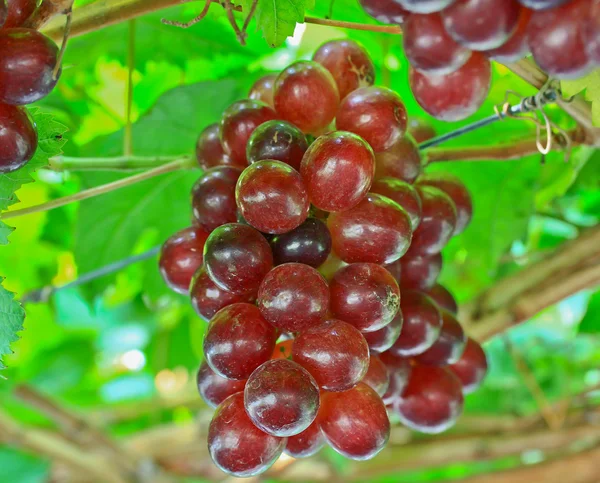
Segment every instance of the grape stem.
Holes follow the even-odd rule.
[[[128,171],[161,167],[167,163],[183,158],[183,155],[177,156],[161,156],[155,157],[130,155],[132,156],[128,156],[99,158],[85,158],[62,156],[58,156],[50,158],[50,164],[49,168],[55,171],[100,171],[104,170],[115,171]]]

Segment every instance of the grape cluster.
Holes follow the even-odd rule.
[[[58,48],[52,40],[35,30],[21,27],[33,14],[37,7],[37,0],[0,0],[0,173],[7,173],[21,168],[34,156],[38,142],[38,136],[32,119],[23,106],[39,100],[48,95],[55,86],[60,73],[56,68],[58,60]]]
[[[561,79],[579,78],[600,64],[600,0],[359,0],[367,13],[382,22],[400,24],[403,28],[403,48],[411,65],[409,77],[411,88],[419,104],[431,115],[444,121],[457,121],[474,113],[486,98],[490,86],[491,74],[489,59],[505,63],[516,62],[531,53],[539,66],[551,76]]]
[[[197,378],[200,395],[216,409],[208,433],[208,448],[217,467],[235,476],[251,476],[265,471],[284,452],[297,458],[310,456],[327,444],[346,457],[358,460],[370,459],[384,448],[390,433],[390,415],[417,431],[433,433],[450,428],[462,411],[464,394],[477,389],[487,370],[486,356],[477,342],[467,338],[456,318],[457,306],[451,294],[436,282],[443,264],[440,252],[452,236],[460,234],[472,219],[472,203],[467,189],[456,177],[422,173],[422,160],[413,135],[422,141],[435,135],[429,126],[418,120],[409,121],[403,102],[393,90],[374,86],[374,66],[364,49],[353,41],[331,41],[322,46],[311,61],[295,62],[276,76],[265,76],[252,87],[248,99],[233,103],[224,113],[220,123],[209,126],[199,136],[196,155],[204,172],[192,190],[193,225],[172,236],[163,246],[159,267],[167,284],[181,294],[189,293],[196,312],[209,322],[203,345],[205,357]]]

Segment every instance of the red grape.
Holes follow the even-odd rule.
[[[369,360],[369,348],[363,336],[356,328],[349,324],[335,319],[331,319],[320,325],[299,334],[295,340],[292,349],[293,359],[309,371],[322,389],[328,391],[345,391],[355,386],[364,376],[368,370]]]
[[[326,393],[322,395],[322,409],[319,414],[319,424],[324,435],[331,446],[339,453],[348,458],[355,460],[364,460],[371,459],[383,449],[389,439],[390,429],[390,424],[384,404],[376,392],[366,384],[361,383],[346,392]]]
[[[388,264],[384,264],[382,265],[394,278],[398,284],[400,284],[401,278],[401,259],[400,259]]]
[[[38,145],[38,136],[32,120],[27,111],[23,108],[0,103],[0,173],[5,173],[14,171],[22,167],[33,157]]]
[[[8,15],[8,11],[7,6],[5,0],[0,0],[0,28],[2,28],[5,22]]]
[[[363,199],[369,190],[374,176],[375,168],[374,154],[370,146],[358,136],[349,132],[335,131],[319,137],[308,149],[303,159],[300,172],[308,188],[311,203],[319,209],[329,212],[335,212],[344,211],[354,207]]]
[[[510,63],[518,61],[527,56],[529,50],[529,46],[527,40],[527,29],[531,17],[532,11],[526,8],[522,8],[517,26],[507,41],[500,46],[494,49],[488,50],[485,53],[488,57],[499,62],[506,63]]]
[[[590,15],[583,28],[584,41],[587,48],[587,54],[591,62],[593,62],[596,66],[600,66],[600,2],[594,0]]]
[[[406,211],[396,203],[387,198],[371,192],[362,202],[350,210],[340,213],[332,213],[329,217],[327,223],[331,233],[333,249],[342,260],[348,263],[360,262],[381,264],[390,263],[400,258],[407,250],[410,244],[412,233],[410,217]]]
[[[275,160],[283,162],[289,165],[299,172],[303,156],[308,147],[308,143],[304,134],[296,127],[288,122],[275,120],[266,122],[257,128],[251,135],[247,145],[247,158],[250,164],[263,160]]]
[[[215,167],[225,165],[235,165],[224,151],[220,137],[220,126],[217,122],[206,127],[199,135],[196,146],[196,157],[201,168],[206,170]],[[244,167],[246,163],[242,163],[238,166]]]
[[[217,374],[230,379],[241,380],[247,379],[255,369],[271,358],[274,349],[277,336],[276,331],[262,316],[258,308],[248,303],[235,303],[224,308],[217,312],[210,322],[204,339],[203,346],[206,361]]]
[[[260,310],[265,319],[277,328],[285,331],[294,332],[305,330],[318,325],[323,322],[328,310],[330,294],[327,283],[321,274],[313,267],[297,263],[287,263],[276,267],[267,274],[260,286],[257,303]]]
[[[436,12],[440,11],[454,2],[456,0],[396,0],[406,9],[412,12],[421,13],[429,13]]]
[[[458,310],[458,306],[454,298],[450,292],[443,286],[437,283],[434,287],[426,291],[426,294],[430,297],[442,308],[448,311],[452,314],[456,316]]]
[[[292,359],[292,350],[294,339],[288,339],[277,343],[274,350],[272,356],[271,354],[271,359]]]
[[[317,62],[325,67],[332,75],[337,85],[340,99],[344,99],[349,93],[361,87],[365,87],[373,85],[375,76],[375,69],[372,61],[369,55],[364,48],[354,41],[345,40],[333,40],[325,43],[317,50],[313,56],[313,61]]]
[[[246,157],[246,149],[248,140],[255,129],[262,124],[277,117],[272,108],[261,102],[250,100],[242,100],[234,103],[224,111],[221,123],[221,139],[224,150],[231,160],[232,164],[245,166],[249,163]]]
[[[434,345],[440,336],[442,325],[442,315],[436,304],[427,296],[422,293],[414,291],[403,291],[402,296],[401,310],[404,320],[402,330],[399,337],[389,350],[390,353],[399,357],[407,357],[421,354]]]
[[[457,212],[455,204],[449,196],[438,188],[427,186],[417,185],[417,190],[422,202],[422,218],[420,224],[413,234],[412,242],[409,256],[420,255],[433,255],[439,253],[449,241],[455,230],[457,222]]]
[[[442,326],[439,336],[432,346],[414,359],[420,364],[442,366],[456,363],[464,352],[467,340],[467,337],[460,324],[450,312],[442,310]]]
[[[398,178],[412,184],[422,172],[423,166],[422,157],[415,140],[411,135],[406,134],[403,138],[394,143],[390,148],[375,154],[376,160],[376,171],[375,175],[376,179],[386,177]]]
[[[189,290],[191,281],[194,274],[202,265],[203,261],[203,250],[207,239],[209,235],[203,228],[195,226],[181,230],[173,235],[163,243],[159,261],[159,268],[164,280],[169,287],[176,292],[182,294],[187,294]]]
[[[384,327],[374,332],[363,333],[363,335],[368,344],[372,357],[374,353],[380,353],[388,350],[398,338],[401,332],[403,321],[403,317],[401,311],[399,311],[392,321]]]
[[[226,399],[216,410],[209,427],[208,438],[208,448],[212,459],[218,468],[227,473],[237,477],[247,477],[257,475],[264,472],[279,458],[285,447],[286,439],[269,435],[256,427],[246,413],[244,408],[243,393],[239,392]]]
[[[469,338],[464,351],[460,359],[455,363],[448,367],[460,380],[462,384],[464,394],[469,394],[477,390],[483,381],[487,372],[488,365],[485,353],[481,346],[473,339]]]
[[[285,234],[278,235],[271,240],[271,247],[276,265],[293,262],[306,264],[316,268],[323,264],[331,252],[331,236],[325,223],[315,218],[308,218],[304,223],[295,229]]]
[[[15,105],[23,105],[32,103],[46,97],[55,86],[58,76],[54,77],[54,70],[57,64],[58,48],[52,40],[37,31],[30,29],[15,28],[0,30],[0,99],[0,103]]]
[[[422,206],[420,198],[416,190],[413,186],[402,180],[390,177],[384,177],[374,181],[371,187],[371,192],[379,194],[384,196],[399,204],[403,208],[405,209],[410,218],[412,230],[415,230],[419,224],[422,212]]]
[[[383,151],[391,147],[404,136],[407,125],[407,116],[406,109],[399,95],[393,91],[384,87],[363,87],[352,92],[342,100],[337,114],[336,123],[337,129],[352,132],[360,136],[377,152]]]
[[[335,81],[329,71],[319,64],[311,61],[299,61],[289,66],[281,72],[275,83],[274,105],[279,117],[294,124],[304,132],[317,135],[327,128],[335,117],[340,98]]]
[[[317,419],[304,431],[296,435],[289,437],[284,452],[294,458],[306,458],[315,454],[324,446],[326,442],[319,425]]]
[[[265,160],[253,164],[245,169],[238,180],[235,193],[237,203],[243,217],[249,224],[262,232],[274,234],[285,233],[296,228],[304,222],[308,216],[310,205],[306,188],[299,173],[285,163],[278,161]]]
[[[4,23],[2,20],[2,14],[1,12],[3,8],[4,0],[0,0],[0,28],[6,28],[4,29],[21,27],[29,18],[37,8],[37,0],[7,0],[5,10],[6,15]]]
[[[391,322],[398,312],[400,303],[400,291],[396,282],[391,274],[379,265],[371,263],[354,263],[340,269],[335,275],[330,283],[331,301],[331,313],[337,318],[353,325],[361,331],[371,332],[382,328]]]
[[[395,0],[359,0],[360,4],[368,14],[383,23],[389,23],[402,24],[409,13],[409,12],[405,9]]]
[[[262,234],[251,227],[240,223],[230,223],[214,230],[207,239],[204,252],[204,261],[207,272],[212,280],[222,289],[238,294],[247,294],[257,291],[261,281],[273,266],[273,259],[269,244]]]
[[[571,0],[518,0],[522,5],[528,8],[536,10],[542,10],[555,8]]]
[[[415,366],[412,370],[408,382],[401,395],[394,403],[393,408],[399,416],[402,423],[414,430],[425,433],[439,433],[445,431],[455,423],[462,411],[463,405],[463,396],[460,382],[457,377],[445,368],[421,366]]]
[[[408,132],[414,139],[418,143],[422,143],[436,137],[436,130],[430,123],[423,119],[419,118],[411,117],[408,122]]]
[[[371,353],[370,359],[369,368],[362,381],[376,391],[380,397],[384,395],[388,389],[390,382],[390,375],[387,367],[377,355]]]
[[[489,91],[491,80],[491,68],[489,60],[482,54],[474,52],[466,64],[457,70],[447,75],[426,75],[411,68],[409,78],[411,89],[418,103],[424,110],[437,119],[450,122],[464,119],[475,113],[484,101]]]
[[[264,103],[271,107],[274,107],[274,84],[278,74],[267,74],[256,81],[251,88],[249,94],[249,99],[263,102]]]
[[[434,286],[441,271],[442,265],[442,258],[441,254],[427,256],[406,256],[400,259],[401,269],[401,276],[400,285],[403,289],[417,289],[421,290],[430,288]]]
[[[207,363],[203,362],[197,374],[197,384],[198,390],[203,400],[210,406],[215,408],[230,396],[244,390],[245,380],[238,381],[224,378],[213,371]]]
[[[535,11],[532,15],[527,30],[530,49],[537,64],[550,75],[562,79],[571,79],[581,77],[591,68],[592,64],[587,56],[583,26],[588,19],[591,12],[591,0],[573,0],[565,4],[552,9]]]
[[[209,169],[197,180],[192,189],[192,209],[194,217],[197,223],[209,232],[222,225],[228,223],[232,223],[237,221],[237,207],[235,197],[235,189],[237,181],[243,171],[240,168],[231,166],[223,166]]]
[[[412,67],[422,72],[431,74],[442,75],[453,72],[466,63],[471,54],[470,50],[456,42],[447,32],[442,21],[440,14],[435,13],[426,15],[413,14],[408,17],[403,27],[403,44],[406,55]]]
[[[390,406],[399,398],[407,383],[412,370],[412,366],[409,359],[393,355],[388,351],[380,354],[379,356],[382,362],[387,366],[390,377],[390,380],[388,388],[386,392],[381,398],[386,406]]]

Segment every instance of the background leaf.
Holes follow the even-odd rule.
[[[11,353],[10,344],[19,339],[17,333],[23,329],[23,324],[25,317],[25,311],[17,300],[14,299],[14,294],[5,289],[2,285],[3,279],[0,277],[0,369],[4,367],[2,360],[2,356]]]

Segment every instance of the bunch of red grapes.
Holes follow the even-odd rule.
[[[235,476],[253,476],[268,469],[284,451],[295,458],[311,456],[327,444],[346,457],[357,460],[371,459],[386,445],[390,432],[389,412],[407,426],[421,432],[436,433],[451,427],[462,411],[463,395],[479,387],[488,367],[481,345],[467,337],[456,318],[457,306],[451,294],[436,282],[442,266],[441,250],[451,238],[464,230],[473,215],[469,192],[455,176],[422,173],[422,158],[410,130],[403,102],[393,90],[374,86],[374,66],[365,49],[351,41],[330,41],[317,50],[312,61],[295,62],[276,76],[265,76],[252,87],[248,99],[233,103],[219,122],[202,131],[197,146],[198,163],[206,170],[192,189],[193,226],[179,232],[164,243],[159,265],[167,285],[182,294],[189,293],[196,312],[209,322],[204,342],[205,360],[198,374],[198,388],[205,401],[216,409],[208,433],[208,448],[217,467]],[[421,141],[434,135],[428,127],[416,122],[412,131]]]
[[[57,67],[59,49],[53,41],[36,30],[21,27],[33,14],[37,7],[37,0],[0,0],[0,174],[17,170],[31,160],[37,148],[38,142],[37,132],[32,119],[27,111],[23,106],[37,101],[49,94],[56,84],[61,71]]]
[[[368,14],[383,22],[402,25],[404,51],[411,65],[409,77],[411,88],[419,104],[431,115],[444,121],[456,121],[472,115],[485,99],[489,90],[491,77],[490,59],[505,63],[515,62],[525,57],[531,52],[538,65],[552,77],[563,79],[579,78],[600,65],[600,0],[359,0]]]

